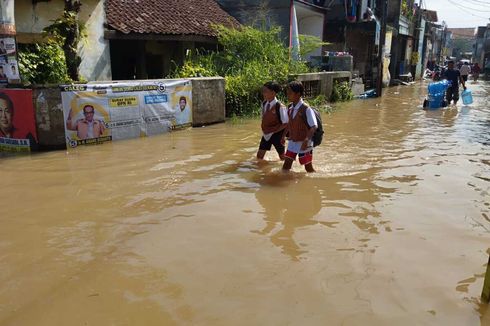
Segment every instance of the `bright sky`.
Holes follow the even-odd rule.
[[[424,8],[437,11],[439,20],[439,22],[446,21],[449,28],[467,27],[486,26],[490,21],[490,0],[422,0],[423,2]]]

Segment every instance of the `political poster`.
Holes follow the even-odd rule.
[[[32,90],[16,89],[0,89],[0,151],[15,152],[28,152],[37,149],[38,143],[35,122],[35,113],[33,105]]]
[[[0,39],[0,84],[4,84],[11,83],[11,84],[20,83],[20,78],[18,66],[17,57],[16,41],[14,37],[5,37]]]
[[[117,82],[109,83],[93,83],[82,85],[66,85],[61,87],[67,146],[73,148],[82,145],[89,145],[100,144],[105,142],[157,135],[168,132],[173,129],[192,125],[192,89],[191,82],[187,80],[157,80],[155,81]]]
[[[15,35],[16,33],[15,23],[14,10],[14,0],[0,0],[0,35]]]

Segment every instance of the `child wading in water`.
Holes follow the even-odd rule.
[[[281,88],[280,85],[274,82],[269,82],[264,85],[262,90],[264,101],[262,105],[262,122],[261,126],[263,134],[257,154],[257,159],[263,159],[267,151],[271,150],[272,146],[274,146],[281,160],[284,160],[285,145],[285,131],[288,121],[288,114],[285,106],[277,100],[276,95],[280,92]]]
[[[313,143],[312,138],[318,126],[318,123],[314,111],[303,102],[302,98],[304,91],[303,85],[299,81],[294,81],[288,84],[287,91],[288,100],[292,103],[288,109],[289,121],[287,130],[289,134],[287,151],[285,155],[285,161],[282,170],[289,171],[297,156],[299,156],[300,165],[304,165],[307,172],[315,172],[312,164],[313,158]]]

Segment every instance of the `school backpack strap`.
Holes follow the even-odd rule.
[[[281,124],[285,123],[283,122],[281,117],[281,113],[280,111],[282,107],[282,103],[281,103],[278,101],[277,101],[275,106],[276,108],[276,112],[278,120],[279,122],[280,120]]]
[[[303,105],[300,109],[301,111],[302,109],[304,113],[303,115],[303,119],[308,128],[312,128],[313,127],[309,125],[307,117],[307,111],[309,107],[310,109],[310,107],[305,104],[303,104]],[[312,107],[311,109],[314,111],[315,114],[315,111]],[[318,121],[317,122],[318,124]]]
[[[312,109],[317,121],[317,128],[314,133],[312,137],[313,145],[314,147],[319,146],[322,142],[324,133],[322,120],[320,112],[314,108],[310,107],[311,111]],[[305,111],[304,109],[305,114],[303,116],[304,121],[308,127],[309,128],[313,127],[309,125],[307,118],[307,114],[306,112],[309,107],[305,105]]]

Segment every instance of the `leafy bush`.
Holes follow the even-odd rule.
[[[306,100],[306,103],[311,107],[315,108],[319,111],[325,113],[332,113],[334,110],[334,108],[328,104],[328,101],[325,95],[321,94],[314,98]]]
[[[67,70],[65,55],[60,45],[54,42],[47,42],[49,43],[37,44],[19,44],[19,69],[22,77],[25,82],[36,84],[53,83],[64,83],[70,81]]]
[[[189,56],[182,67],[177,67],[172,76],[176,78],[222,76],[226,79],[226,93],[227,115],[255,115],[259,114],[261,99],[261,87],[265,82],[273,80],[285,85],[290,75],[309,72],[309,68],[304,61],[290,61],[289,48],[280,40],[280,28],[259,29],[248,26],[244,26],[239,29],[216,26],[220,50],[210,54],[196,52]],[[319,45],[319,41],[309,37],[306,49],[311,52],[314,44]]]
[[[332,102],[337,102],[348,101],[353,99],[353,94],[350,86],[348,82],[340,82],[340,83],[336,81],[333,88],[332,93],[330,100]]]
[[[78,70],[81,60],[77,53],[77,47],[79,42],[86,37],[86,31],[85,24],[78,20],[78,14],[80,11],[81,1],[75,0],[65,1],[65,8],[62,16],[52,21],[52,24],[43,29],[43,35],[45,38],[45,42],[32,44],[19,44],[19,69],[24,82],[37,84],[62,83],[76,81],[80,81]]]

